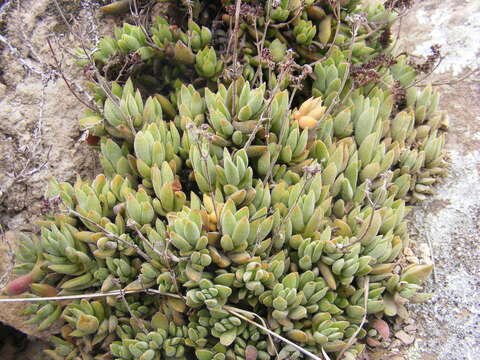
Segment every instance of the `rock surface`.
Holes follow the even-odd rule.
[[[427,284],[427,291],[433,293],[433,298],[424,304],[410,306],[410,325],[402,324],[399,340],[391,342],[388,351],[376,351],[371,354],[371,359],[426,360],[471,360],[480,358],[480,248],[478,244],[480,233],[480,44],[477,37],[480,32],[480,2],[473,0],[425,0],[419,1],[402,20],[400,28],[400,48],[419,56],[428,57],[432,45],[439,44],[444,58],[433,74],[423,83],[432,82],[441,87],[441,97],[440,108],[449,111],[450,127],[447,137],[446,147],[450,160],[449,175],[436,190],[436,194],[414,208],[410,222],[411,237],[415,242],[415,254],[435,264],[434,274]],[[411,335],[416,335],[412,345],[404,346],[412,340]]]
[[[467,360],[480,358],[480,248],[477,243],[480,238],[480,76],[480,42],[477,37],[480,32],[480,1],[446,0],[421,0],[403,20],[401,47],[418,55],[428,55],[430,46],[437,43],[442,46],[441,51],[445,58],[428,81],[436,83],[452,82],[441,87],[441,108],[449,111],[450,125],[446,146],[450,159],[449,175],[433,196],[414,209],[410,223],[411,237],[417,241],[416,255],[429,251],[435,265],[434,275],[426,289],[435,295],[428,303],[409,307],[418,329],[414,344],[404,352],[405,360]],[[477,70],[464,80],[455,81],[472,72]]]
[[[45,184],[51,176],[63,180],[74,180],[77,174],[91,175],[95,168],[95,156],[80,139],[81,135],[77,123],[78,118],[86,108],[70,92],[60,76],[54,69],[54,63],[47,41],[49,36],[59,61],[63,56],[58,44],[70,45],[75,42],[73,38],[64,36],[62,32],[61,22],[51,0],[6,2],[1,9],[3,19],[2,30],[0,40],[0,84],[0,223],[5,229],[34,230],[33,220],[40,214],[41,202],[45,189]],[[78,69],[72,69],[72,58],[67,56],[63,69],[71,82],[81,78]],[[71,15],[89,17],[89,11],[78,6]]]
[[[49,179],[53,177],[63,181],[72,181],[78,175],[91,177],[97,170],[96,155],[82,140],[77,123],[85,108],[70,92],[62,79],[53,67],[54,63],[47,41],[49,36],[60,62],[63,53],[58,44],[74,44],[75,40],[62,34],[62,22],[51,0],[23,1],[5,1],[0,9],[0,224],[0,230],[38,231],[34,221],[41,216],[43,195]],[[1,304],[0,309],[0,321],[33,336],[45,339],[49,336],[48,332],[39,333],[34,326],[25,325],[25,318],[19,315],[25,305],[19,304]],[[60,6],[69,6],[70,16],[74,15],[85,24],[91,24],[93,10],[89,1],[60,1]],[[72,65],[72,59],[66,57],[62,67],[69,80],[81,84],[81,74]],[[7,258],[5,248],[0,247],[0,274],[4,272]]]

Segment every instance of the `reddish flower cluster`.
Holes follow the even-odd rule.
[[[387,48],[390,45],[391,41],[391,37],[392,33],[391,30],[391,26],[386,26],[382,32],[379,38],[380,45],[381,45],[383,49]]]
[[[351,75],[353,79],[355,87],[360,87],[370,82],[375,82],[379,80],[381,76],[376,69],[381,66],[389,67],[395,65],[396,61],[393,57],[385,54],[379,54],[369,61],[361,65],[354,66],[351,71]]]
[[[43,199],[42,201],[42,205],[40,211],[42,215],[49,215],[49,214],[58,212],[61,204],[62,202],[61,198],[58,196],[51,199]]]
[[[414,4],[414,0],[387,0],[384,4],[384,5],[386,9],[390,9],[403,10],[411,8]]]
[[[419,64],[412,62],[408,64],[413,67],[417,72],[429,74],[432,71],[434,67],[437,63],[441,56],[440,50],[441,46],[437,44],[436,44],[432,46],[431,45],[431,50],[432,54],[427,57],[425,61],[425,62]]]

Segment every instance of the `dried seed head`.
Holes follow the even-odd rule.
[[[367,15],[364,13],[357,13],[359,14],[348,15],[345,19],[347,22],[351,24],[352,28],[352,33],[356,35],[357,32],[361,25],[366,24],[367,22]]]
[[[49,199],[43,199],[42,201],[41,214],[44,215],[48,215],[52,213],[56,213],[60,211],[60,206],[62,203],[62,201],[59,195]]]
[[[442,47],[438,44],[435,44],[431,46],[431,53],[426,59],[423,63],[415,63],[414,61],[410,61],[409,64],[411,66],[418,72],[427,74],[431,72],[440,59],[441,57],[440,48]]]
[[[312,67],[307,64],[301,67],[301,71],[299,75],[295,76],[292,75],[290,81],[291,79],[292,86],[298,88],[296,89],[301,89],[303,86],[303,82],[308,75],[312,73]]]
[[[278,78],[283,78],[292,74],[294,70],[295,65],[297,65],[294,60],[293,57],[294,52],[292,49],[288,49],[285,56],[284,60],[280,63],[278,64],[277,69],[279,73]]]
[[[389,25],[385,27],[381,34],[379,38],[379,41],[383,49],[387,48],[390,45],[391,41],[392,34],[390,25]]]
[[[384,3],[384,7],[387,9],[393,10],[394,9],[399,10],[403,10],[411,8],[414,4],[414,0],[388,0]]]
[[[266,48],[263,48],[261,52],[260,57],[261,61],[267,65],[269,69],[274,69],[275,65],[270,49]]]
[[[320,164],[315,163],[315,164],[303,167],[304,172],[307,178],[310,178],[314,176],[322,170],[322,168]]]
[[[354,66],[351,71],[351,75],[353,79],[355,87],[358,88],[363,86],[371,82],[375,82],[379,80],[381,76],[376,69],[382,66],[390,67],[396,64],[396,60],[390,55],[381,54],[376,56],[371,60],[361,65]]]

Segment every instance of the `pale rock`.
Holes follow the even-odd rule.
[[[405,331],[401,330],[395,333],[395,337],[402,341],[403,344],[408,345],[412,344],[414,342],[415,338],[415,337],[406,333]]]

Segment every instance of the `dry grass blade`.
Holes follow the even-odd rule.
[[[224,309],[234,315],[266,332],[272,336],[289,345],[293,347],[305,355],[315,360],[325,360],[305,349],[295,343],[276,333],[264,326],[259,324],[245,316],[241,315],[240,312],[245,312],[243,310],[235,308],[228,306],[224,306]],[[250,312],[246,312],[246,313],[250,314]]]
[[[326,360],[331,360],[331,359],[326,352],[322,346],[321,352],[322,350],[322,355],[324,356]]]
[[[138,293],[154,294],[156,295],[170,297],[184,300],[184,297],[180,295],[168,293],[163,293],[158,290],[154,289],[125,290],[121,289],[102,293],[90,293],[75,295],[70,295],[47,297],[35,297],[13,298],[4,298],[0,299],[0,303],[14,303],[31,302],[54,301],[69,300],[84,299],[99,298],[113,296],[119,296]]]
[[[342,247],[343,251],[347,250],[348,249],[354,245],[361,242],[365,237],[371,228],[377,207],[377,199],[375,202],[371,200],[370,194],[370,190],[367,186],[366,193],[366,197],[372,209],[372,213],[369,218],[369,222],[365,230],[359,238],[351,243]]]
[[[73,88],[69,81],[67,79],[64,73],[61,69],[60,63],[58,59],[51,43],[50,38],[47,37],[47,42],[58,73],[59,73],[67,87],[71,93],[78,101],[91,110],[98,113],[98,109],[82,99],[76,92]]]
[[[260,320],[265,328],[267,327],[267,325],[264,319],[258,315],[258,314],[241,309],[235,308],[228,306],[229,308],[234,309],[237,311],[248,314]],[[271,334],[267,333],[267,335],[276,354],[277,358],[279,358],[279,355],[275,345],[271,336]]]
[[[365,277],[364,290],[364,311],[365,309],[364,315],[360,324],[355,332],[354,332],[340,352],[337,357],[337,360],[341,360],[343,355],[348,349],[356,340],[356,338],[358,334],[361,330],[366,321],[367,317],[367,306],[368,302],[369,286],[369,277]]]
[[[123,289],[119,289],[120,294],[119,295],[122,300],[123,303],[127,309],[130,315],[135,321],[140,329],[146,334],[148,334],[148,332],[142,320],[138,318],[132,310],[128,302],[125,297],[125,293]],[[114,283],[120,287],[121,283],[116,279],[115,278]]]

